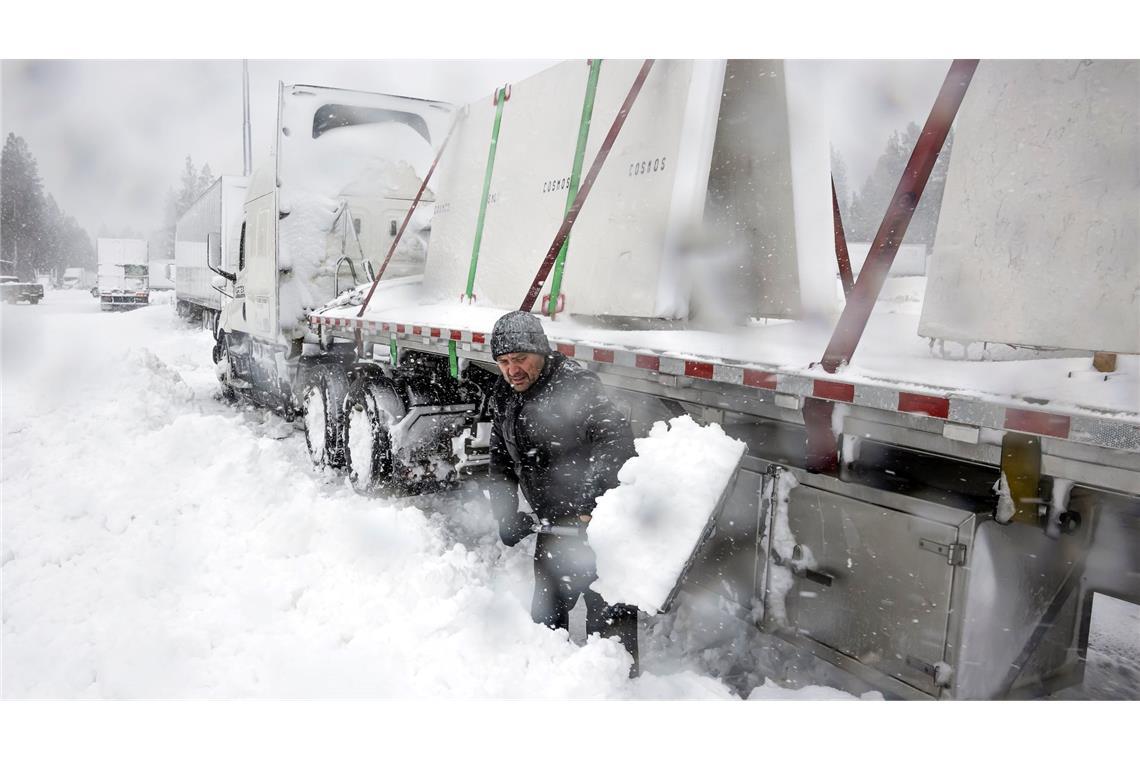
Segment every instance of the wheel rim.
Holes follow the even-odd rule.
[[[311,459],[314,465],[319,466],[324,465],[326,458],[327,430],[327,410],[323,390],[319,385],[315,385],[307,391],[305,398],[305,423],[306,441]]]
[[[347,431],[348,444],[347,448],[351,480],[361,489],[370,489],[375,485],[376,475],[376,466],[375,459],[376,451],[373,421],[366,407],[361,404],[355,404],[349,409]]]

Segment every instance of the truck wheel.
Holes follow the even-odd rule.
[[[384,381],[362,376],[354,382],[345,401],[346,459],[350,483],[356,492],[365,495],[373,495],[390,484],[393,476],[393,459],[391,443],[391,427],[404,416],[405,406],[394,389]]]
[[[343,438],[343,405],[347,390],[347,376],[340,366],[321,366],[315,370],[303,396],[303,406],[306,444],[314,467],[341,467],[345,465]]]

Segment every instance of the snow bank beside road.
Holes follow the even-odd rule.
[[[733,693],[719,680],[687,671],[627,680],[629,658],[619,643],[592,638],[583,648],[529,620],[531,539],[509,550],[501,547],[485,508],[456,502],[438,510],[358,497],[335,478],[312,473],[300,434],[271,415],[216,402],[209,334],[180,325],[166,305],[107,315],[89,309],[90,301],[43,312],[5,310],[3,425],[3,652],[2,695],[9,698],[314,697],[540,697],[729,698]],[[33,329],[51,340],[8,342],[8,335]]]
[[[618,476],[622,484],[599,497],[590,525],[589,540],[597,556],[598,579],[591,586],[608,601],[630,603],[651,614],[661,610],[702,534],[745,449],[744,443],[728,437],[719,425],[700,426],[687,415],[654,424],[647,437],[635,440],[636,456],[625,463]]]

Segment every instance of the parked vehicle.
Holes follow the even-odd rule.
[[[10,275],[2,275],[0,279],[0,299],[5,303],[17,303],[21,301],[25,301],[32,305],[36,304],[44,297],[44,288],[42,284],[38,283],[20,282],[18,277]]]
[[[99,238],[97,242],[97,252],[99,265],[98,282],[101,309],[106,311],[137,308],[149,303],[149,270],[147,241],[139,239]]]
[[[243,205],[248,187],[248,178],[228,175],[219,178],[192,204],[177,222],[175,232],[174,282],[176,310],[183,318],[199,321],[215,332],[223,300],[233,295],[216,288],[213,281],[216,276],[208,267],[206,251],[211,250],[223,270],[234,270],[238,269]]]
[[[368,107],[316,88],[302,100],[282,96],[277,165],[255,174],[247,197],[238,267],[210,263],[229,284],[214,354],[225,391],[303,419],[314,465],[344,469],[354,489],[369,494],[454,484],[487,463],[488,397],[497,373],[487,340],[495,320],[508,310],[539,308],[553,346],[598,373],[639,434],[679,413],[719,425],[749,446],[732,489],[679,581],[681,605],[704,599],[893,695],[914,698],[997,698],[1039,695],[1081,680],[1095,597],[1102,595],[1140,605],[1140,373],[1140,316],[1135,307],[1139,144],[1135,61],[955,62],[911,162],[932,164],[955,115],[957,132],[921,306],[875,300],[926,179],[909,168],[857,280],[839,301],[833,283],[846,264],[835,245],[827,141],[811,75],[791,61],[566,62],[454,112],[440,104],[394,98]],[[404,212],[435,165],[409,147],[416,139],[440,152],[439,177],[418,207],[432,209],[423,273],[385,280],[378,247],[354,246],[344,214],[360,197]],[[349,194],[354,179],[337,171],[376,156],[382,194]],[[382,117],[388,142],[355,131]]]
[[[175,267],[173,259],[151,259],[148,263],[149,291],[169,291],[175,289],[175,278],[174,273]]]
[[[61,286],[65,289],[78,289],[89,290],[97,285],[97,278],[95,273],[80,267],[65,268]]]

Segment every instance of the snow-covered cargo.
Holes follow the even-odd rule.
[[[242,206],[248,186],[248,178],[223,174],[184,213],[175,226],[175,293],[177,309],[184,315],[220,312],[224,295],[213,287],[215,274],[208,268],[207,252],[212,250],[220,261],[221,268],[232,271],[238,268],[242,218]]]
[[[577,219],[566,250],[565,274],[559,293],[565,311],[572,314],[681,319],[700,309],[723,311],[726,295],[734,298],[734,318],[797,316],[801,311],[789,119],[799,116],[785,95],[784,62],[659,61],[650,72]],[[469,291],[478,304],[510,309],[522,300],[563,219],[583,114],[582,93],[589,90],[590,63],[570,60],[466,107],[441,169],[425,278],[425,299],[448,302]],[[592,97],[592,112],[581,172],[584,177],[641,67],[641,61],[604,61]],[[541,293],[548,297],[554,283],[549,280]],[[711,281],[717,293],[698,287]]]
[[[953,150],[932,257],[930,279],[919,330],[922,335],[961,342],[978,341],[1135,354],[1140,353],[1140,98],[1140,61],[1057,60],[1053,61],[987,61],[980,64],[957,121],[956,144],[987,145],[987,150]]]
[[[148,242],[140,239],[98,238],[97,243],[98,273],[98,286],[102,310],[133,308],[147,304],[149,300]]]
[[[597,372],[639,436],[679,414],[718,425],[748,447],[736,480],[682,580],[681,606],[700,599],[849,671],[881,690],[908,697],[989,698],[1045,692],[1080,678],[1092,591],[1140,604],[1140,571],[1133,548],[1140,536],[1140,360],[1115,356],[1115,368],[1101,371],[1089,359],[1095,347],[1055,352],[986,344],[984,336],[955,342],[920,335],[921,277],[897,278],[902,298],[883,298],[871,313],[856,352],[833,373],[819,364],[836,330],[834,258],[830,194],[824,124],[808,117],[820,83],[792,64],[728,62],[714,105],[695,122],[717,125],[714,138],[684,143],[712,149],[707,175],[693,183],[664,182],[673,199],[634,203],[602,179],[620,163],[606,163],[579,219],[622,207],[608,222],[616,230],[644,230],[643,282],[622,269],[620,250],[590,262],[577,227],[571,232],[563,313],[541,317],[553,347]],[[575,142],[589,89],[583,63],[571,63],[470,106],[441,162],[426,275],[379,283],[366,305],[367,282],[314,310],[289,355],[236,351],[242,336],[223,336],[218,371],[229,390],[305,417],[307,444],[316,465],[344,469],[361,493],[457,481],[486,460],[487,396],[497,376],[488,341],[495,319],[518,305],[569,199],[549,203],[508,143],[508,121]],[[686,319],[660,319],[672,297],[660,299],[672,250],[665,241],[684,216],[673,216],[678,187],[705,195],[704,228],[677,233],[683,250],[712,253],[698,269],[744,272],[734,286],[747,295],[754,273],[777,293],[738,298],[715,279],[690,293]],[[649,121],[663,136],[684,133],[701,64],[658,62],[629,115],[630,144],[658,139],[642,128]],[[590,283],[614,303],[578,310],[571,271],[585,261],[596,269]],[[549,174],[547,149],[570,171],[574,147],[552,146],[535,134],[533,164]],[[985,153],[1006,139],[965,132],[954,140],[954,155]],[[1051,273],[1079,289],[1116,270],[1102,267]],[[481,217],[485,227],[477,264],[475,303],[463,303]],[[1059,87],[1059,109],[1097,119],[1097,112],[1072,106],[1083,92]],[[605,62],[623,92],[629,89],[632,66]],[[594,145],[610,120],[597,111],[585,141]],[[1084,204],[1073,203],[1069,225],[1093,223]],[[645,309],[611,308],[625,290]],[[748,267],[738,271],[724,248],[741,250]],[[724,235],[726,208],[740,232]],[[1021,87],[1050,88],[1049,77]],[[564,95],[573,78],[579,79],[575,97]]]

